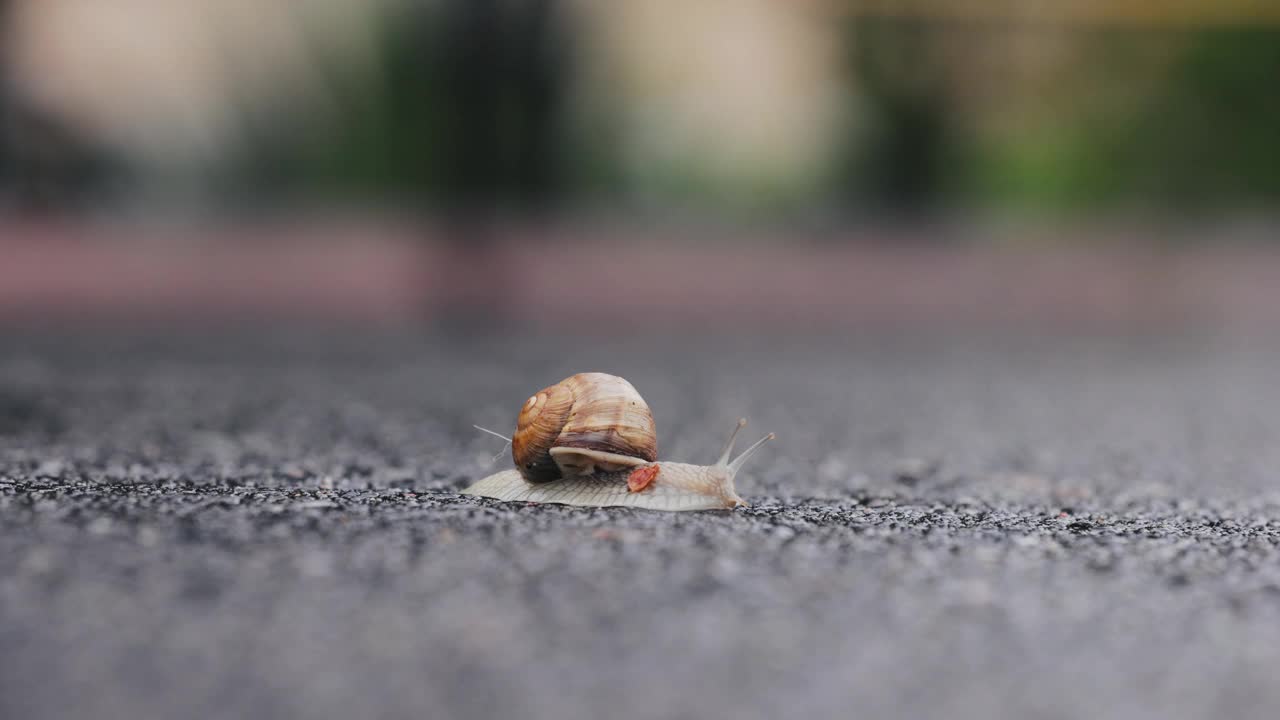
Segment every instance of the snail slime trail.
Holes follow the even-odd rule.
[[[628,380],[604,373],[579,373],[539,391],[524,401],[517,418],[517,427],[510,440],[514,468],[488,476],[465,489],[463,494],[513,501],[601,507],[616,506],[672,511],[729,509],[748,505],[737,493],[733,482],[750,455],[775,436],[769,433],[730,462],[735,440],[747,420],[739,419],[717,462],[709,466],[658,460],[655,422],[649,407]]]

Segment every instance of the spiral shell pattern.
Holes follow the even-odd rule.
[[[561,470],[550,453],[551,448],[581,448],[635,457],[651,462],[657,459],[656,428],[650,409],[632,385],[623,378],[603,373],[580,373],[541,390],[526,401],[517,418],[517,428],[512,438],[512,454],[516,469],[529,482],[548,482],[562,478]]]

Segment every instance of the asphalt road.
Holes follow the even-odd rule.
[[[1127,718],[1274,717],[1280,705],[1280,432],[1279,344],[1191,337],[1032,340],[991,337],[726,338],[640,337],[621,345],[598,338],[319,336],[301,334],[37,335],[27,331],[0,342],[0,718],[921,717]],[[498,442],[471,429],[472,422],[504,430],[530,391],[580,370],[608,370],[631,378],[656,412],[663,457],[708,462],[739,414],[780,437],[737,482],[751,510],[685,514],[504,505],[454,493],[490,468]]]

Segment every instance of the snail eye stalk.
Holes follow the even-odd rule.
[[[729,471],[733,474],[739,472],[744,465],[746,461],[753,453],[767,442],[776,439],[775,434],[770,433],[755,443],[744,451],[734,460],[728,466]]]
[[[747,422],[746,418],[740,418],[731,434],[716,463],[719,466],[727,466],[735,443],[736,438],[740,431],[746,426]]]

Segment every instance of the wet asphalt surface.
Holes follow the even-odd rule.
[[[594,338],[248,335],[38,335],[27,331],[0,343],[0,718],[900,717],[1154,718],[1275,717],[1280,703],[1280,343],[1181,338],[1016,340],[995,338],[709,339],[650,337],[619,345]],[[737,416],[750,416],[749,436],[771,430],[780,436],[738,480],[749,510],[684,514],[503,504],[456,495],[457,488],[509,461],[490,462],[500,443],[471,429],[472,422],[504,430],[533,389],[580,370],[609,370],[632,379],[656,413],[663,457],[709,462]]]

